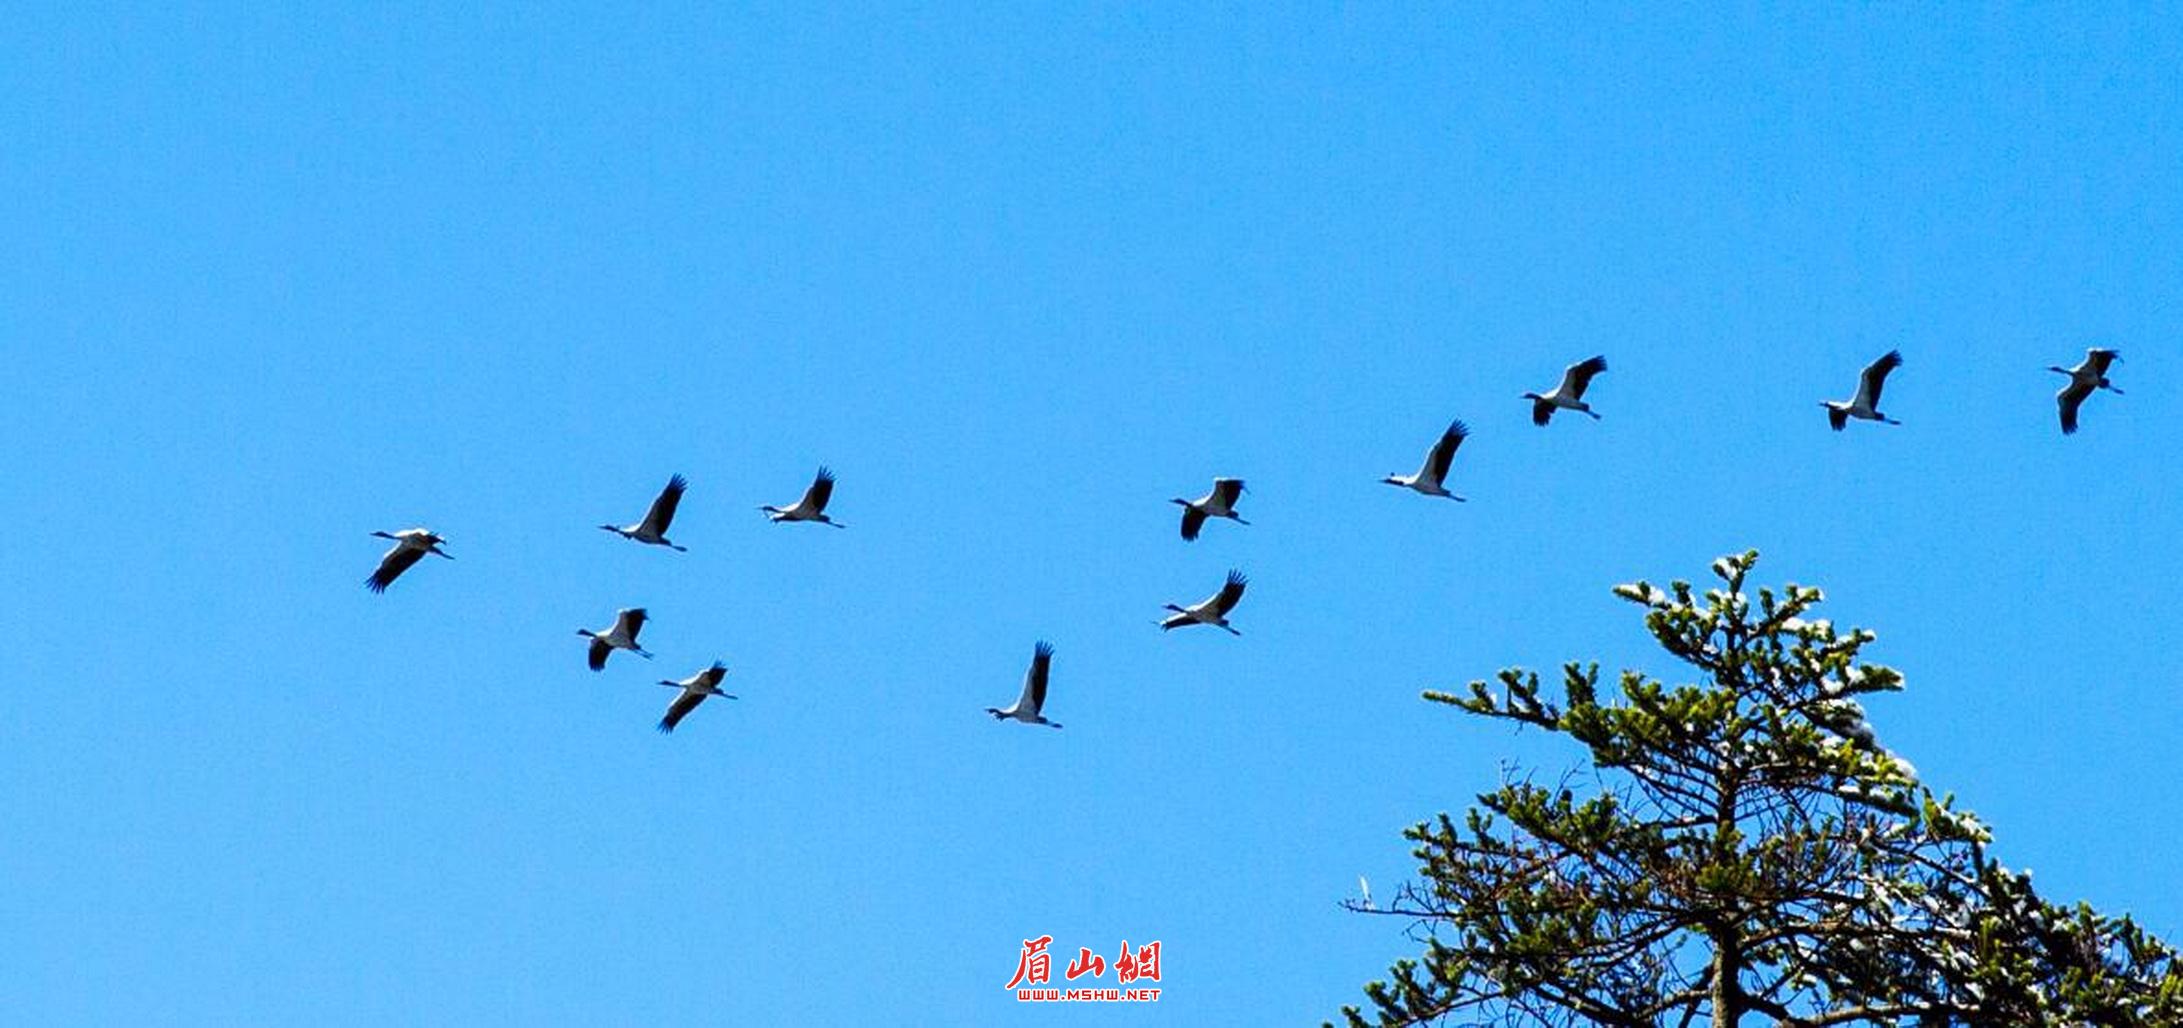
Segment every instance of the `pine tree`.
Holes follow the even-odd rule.
[[[1496,687],[1473,681],[1466,696],[1427,691],[1426,700],[1567,737],[1585,748],[1591,766],[1550,786],[1513,775],[1459,820],[1444,814],[1407,831],[1423,875],[1384,908],[1353,902],[1352,909],[1407,919],[1426,951],[1365,988],[1378,1024],[1715,1025],[2183,1025],[2183,970],[2174,951],[2127,919],[2052,904],[1988,855],[1988,827],[1921,784],[1911,764],[1879,745],[1858,698],[1902,688],[1898,672],[1860,660],[1874,634],[1810,618],[1821,591],[1796,585],[1745,593],[1756,552],[1714,562],[1722,586],[1696,596],[1688,583],[1620,585],[1615,594],[1645,608],[1648,631],[1696,680],[1674,686],[1625,670],[1616,700],[1599,697],[1597,665],[1564,667],[1561,703],[1544,700],[1536,673],[1503,670]],[[1344,1008],[1350,1026],[1373,1024],[1357,1006]]]

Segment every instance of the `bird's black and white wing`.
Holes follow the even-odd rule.
[[[2064,434],[2074,434],[2078,429],[2079,408],[2086,398],[2090,396],[2095,387],[2088,383],[2081,384],[2074,380],[2057,393],[2057,398],[2061,428]]]
[[[1595,356],[1566,368],[1559,390],[1571,400],[1580,400],[1593,377],[1607,370],[1607,363],[1602,356]]]
[[[1877,410],[1886,379],[1891,372],[1902,365],[1903,359],[1899,351],[1891,351],[1864,369],[1861,375],[1859,388],[1854,405],[1870,410]]]
[[[1545,426],[1549,424],[1556,406],[1548,401],[1541,399],[1533,401],[1532,408],[1532,422],[1538,426]]]
[[[1247,578],[1238,571],[1229,570],[1223,589],[1212,600],[1214,614],[1223,617],[1233,609],[1240,600],[1247,585]]]
[[[1182,538],[1187,541],[1194,541],[1199,535],[1201,530],[1207,519],[1207,515],[1201,508],[1186,506],[1183,509],[1180,529]]]
[[[1016,708],[1035,715],[1042,711],[1047,693],[1050,668],[1053,650],[1050,644],[1042,641],[1035,646],[1033,660],[1026,676],[1023,692]]]
[[[699,674],[697,684],[706,690],[716,690],[726,674],[727,669],[724,663],[715,661],[711,666]]]
[[[1467,426],[1462,420],[1454,420],[1429,453],[1426,464],[1426,468],[1430,478],[1437,483],[1444,482],[1456,452],[1469,433]]]
[[[1232,512],[1244,489],[1244,481],[1240,479],[1224,478],[1216,478],[1214,482],[1213,495],[1216,504]]]
[[[2092,348],[2087,351],[2086,361],[2093,373],[2099,376],[2104,377],[2113,362],[2120,359],[2119,351],[2099,348]]]
[[[700,705],[706,699],[706,693],[685,691],[675,698],[657,726],[658,730],[663,733],[671,733],[679,723]]]
[[[648,616],[647,611],[643,608],[631,608],[618,611],[614,629],[631,643],[635,643]]]
[[[588,648],[587,661],[590,669],[596,671],[603,671],[612,647],[604,641],[594,637]]]
[[[381,593],[404,572],[419,561],[426,553],[425,549],[413,548],[405,544],[399,544],[384,554],[378,568],[366,580],[367,588],[376,593]]]
[[[822,466],[818,471],[813,482],[808,489],[800,505],[813,514],[822,513],[829,502],[836,478],[829,469]]]
[[[688,484],[682,475],[675,473],[654,501],[641,525],[641,529],[662,538],[668,530]]]

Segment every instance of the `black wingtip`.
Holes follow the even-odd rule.
[[[1451,421],[1445,433],[1459,439],[1466,438],[1471,433],[1466,422],[1459,418]]]
[[[1244,585],[1248,583],[1248,578],[1240,570],[1230,569],[1227,574],[1226,579],[1227,584],[1234,585]]]
[[[833,482],[836,478],[829,466],[821,465],[816,474],[816,480],[826,482]]]
[[[681,473],[675,473],[671,477],[666,487],[667,490],[678,493],[685,491],[688,486],[688,481]]]
[[[1034,651],[1035,658],[1050,658],[1053,654],[1054,650],[1051,644],[1045,640],[1040,640],[1035,644]]]
[[[674,724],[668,720],[664,718],[656,724],[656,730],[663,734],[671,734],[674,730]]]
[[[381,579],[376,575],[366,577],[364,582],[366,589],[375,594],[383,594],[389,584]]]

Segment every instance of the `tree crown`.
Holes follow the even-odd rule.
[[[1428,690],[1426,700],[1567,737],[1584,747],[1590,767],[1551,786],[1512,776],[1458,821],[1446,814],[1407,830],[1422,872],[1388,908],[1351,907],[1410,919],[1426,953],[1365,988],[1381,1026],[1437,1022],[1624,1025],[1739,1024],[1749,1015],[1780,1025],[1912,1024],[2183,1023],[2183,975],[2172,951],[2124,918],[2053,906],[2034,893],[2029,879],[1988,859],[1989,828],[1925,786],[1910,763],[1880,745],[1859,698],[1903,688],[1900,673],[1861,659],[1874,634],[1809,616],[1824,598],[1816,587],[1745,588],[1756,552],[1716,560],[1717,586],[1698,594],[1688,582],[1622,584],[1614,594],[1642,607],[1651,637],[1694,675],[1674,686],[1632,670],[1620,673],[1616,698],[1600,696],[1598,664],[1564,666],[1560,700],[1544,699],[1538,674],[1512,668],[1459,694]],[[1349,1006],[1350,1025],[1372,1023]]]

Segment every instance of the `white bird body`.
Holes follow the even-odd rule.
[[[1469,433],[1467,426],[1460,419],[1452,422],[1442,436],[1429,451],[1420,469],[1413,475],[1391,474],[1382,479],[1383,483],[1410,489],[1424,495],[1448,498],[1460,502],[1466,499],[1445,489],[1444,481],[1455,453]]]
[[[1866,367],[1861,374],[1857,392],[1851,401],[1822,401],[1822,406],[1827,408],[1831,427],[1837,431],[1842,430],[1849,419],[1867,420],[1896,425],[1900,422],[1881,413],[1878,408],[1885,381],[1891,371],[1901,366],[1903,362],[1899,351],[1890,351]]]
[[[774,523],[789,522],[814,522],[826,524],[839,528],[844,526],[834,521],[825,513],[835,482],[835,477],[827,467],[821,467],[806,492],[794,506],[783,508],[768,505],[760,508]]]
[[[2066,434],[2073,434],[2078,428],[2078,411],[2084,400],[2097,390],[2104,389],[2122,395],[2123,391],[2113,386],[2105,375],[2112,363],[2122,360],[2118,351],[2091,347],[2083,361],[2073,368],[2050,366],[2046,369],[2067,375],[2071,379],[2056,395],[2062,431]]]
[[[711,666],[682,680],[661,680],[658,684],[680,689],[682,693],[673,700],[657,727],[661,733],[671,733],[682,720],[708,697],[716,696],[728,699],[739,699],[736,695],[721,691],[718,686],[728,670],[723,663],[715,661]]]
[[[391,533],[379,530],[370,534],[375,537],[393,540],[395,544],[383,554],[380,564],[373,574],[366,579],[366,587],[372,591],[382,593],[394,580],[428,553],[449,559],[453,557],[439,548],[445,539],[426,528],[418,527]]]
[[[688,483],[682,475],[674,474],[655,500],[642,521],[628,526],[600,525],[601,529],[616,533],[625,538],[651,545],[665,546],[685,553],[687,548],[667,540],[666,535]]]
[[[1232,478],[1216,478],[1211,489],[1206,495],[1194,500],[1175,498],[1169,502],[1183,506],[1181,534],[1185,540],[1195,540],[1207,519],[1215,517],[1228,519],[1244,525],[1250,524],[1236,513],[1235,505],[1244,489],[1244,480]]]
[[[1583,401],[1583,396],[1593,377],[1608,370],[1604,356],[1595,356],[1567,367],[1556,388],[1544,395],[1529,392],[1522,394],[1522,398],[1532,400],[1532,419],[1534,424],[1542,427],[1548,425],[1554,412],[1558,409],[1570,410],[1586,414],[1597,420],[1601,417]]]
[[[618,611],[614,624],[604,633],[585,629],[577,629],[577,634],[591,639],[588,653],[588,663],[593,671],[603,670],[608,656],[615,650],[627,650],[647,659],[654,655],[638,646],[637,638],[648,618],[645,608],[628,608]]]
[[[1213,596],[1190,607],[1168,604],[1163,608],[1175,613],[1160,622],[1163,631],[1193,625],[1209,625],[1221,628],[1234,635],[1240,636],[1241,632],[1228,623],[1227,616],[1241,599],[1248,581],[1239,571],[1230,570],[1221,590]]]
[[[1050,644],[1040,640],[1035,646],[1033,661],[1026,675],[1022,692],[1017,701],[1008,708],[986,708],[986,712],[998,720],[1012,720],[1027,724],[1037,724],[1059,729],[1063,726],[1044,717],[1041,712],[1046,698],[1053,650]]]

